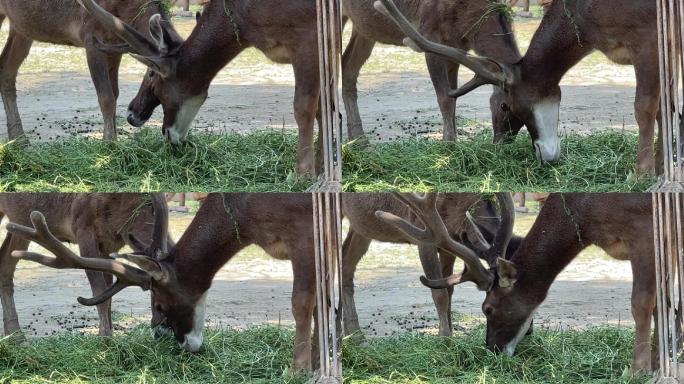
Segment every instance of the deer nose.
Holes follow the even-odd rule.
[[[551,163],[556,163],[560,158],[561,151],[560,150],[560,139],[557,139],[550,142],[543,142],[539,140],[535,141],[534,145],[536,157],[539,162],[543,161]]]
[[[129,110],[128,113],[127,120],[130,125],[135,127],[137,128],[141,127],[144,123],[144,121],[136,116],[136,115],[133,111]]]
[[[185,339],[180,347],[189,352],[194,353],[199,351],[203,343],[203,336],[200,332],[200,334],[196,336],[192,335],[186,335]]]

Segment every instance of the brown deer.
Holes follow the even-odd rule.
[[[22,124],[17,105],[16,81],[19,69],[29,53],[33,41],[37,41],[85,48],[88,65],[104,121],[104,139],[116,140],[116,104],[119,93],[118,75],[122,54],[118,52],[103,52],[98,48],[99,42],[119,42],[118,38],[112,33],[104,28],[75,1],[0,0],[0,26],[6,17],[10,20],[10,28],[9,35],[0,58],[0,89],[6,113],[9,139],[28,143]],[[164,26],[169,35],[179,40],[178,35],[171,25],[160,1],[136,0],[126,1],[98,0],[100,6],[130,24],[132,28],[143,33],[149,29],[148,19],[156,17],[156,22]]]
[[[80,253],[87,257],[108,258],[109,254],[120,250],[124,245],[128,245],[137,251],[143,251],[139,244],[129,241],[131,235],[148,243],[152,238],[153,222],[153,211],[149,196],[144,194],[101,194],[23,193],[15,194],[0,194],[0,220],[5,216],[12,222],[25,225],[30,224],[30,213],[35,210],[44,212],[48,225],[53,228],[57,240],[78,244]],[[14,301],[14,286],[13,281],[18,259],[10,257],[12,252],[26,250],[30,244],[27,239],[8,233],[0,248],[0,298],[2,303],[4,331],[6,335],[16,334],[17,340],[22,340],[23,336],[19,334],[20,326]],[[96,305],[99,316],[99,334],[103,336],[112,335],[111,300],[107,300]],[[86,270],[93,294],[98,296],[112,283],[111,275]],[[171,239],[167,238],[168,243],[173,244]]]
[[[159,240],[166,237],[169,221],[159,215],[155,216],[153,243],[142,252],[115,256],[134,264],[124,263],[115,259],[93,259],[80,257],[62,245],[52,233],[43,214],[35,210],[31,215],[32,228],[13,223],[8,224],[7,230],[14,235],[38,243],[54,254],[56,258],[25,251],[14,251],[12,256],[36,262],[53,268],[94,270],[116,276],[118,281],[97,297],[89,300],[79,299],[82,304],[93,305],[103,302],[128,286],[137,286],[151,291],[153,311],[157,314],[152,327],[170,328],[181,347],[190,352],[197,352],[203,343],[206,298],[214,276],[220,268],[241,250],[252,244],[258,245],[274,258],[291,262],[294,274],[292,309],[296,324],[293,368],[309,370],[318,355],[317,331],[314,331],[313,349],[311,339],[311,324],[316,302],[316,285],[314,252],[312,199],[310,194],[211,194],[197,212],[196,216],[175,246],[168,248]]]
[[[342,248],[342,299],[344,326],[345,333],[352,336],[358,341],[363,339],[354,300],[354,276],[358,264],[367,251],[373,240],[392,243],[409,243],[410,239],[402,233],[375,216],[376,211],[391,212],[396,215],[407,217],[411,216],[408,208],[389,194],[376,193],[372,194],[349,193],[342,195],[342,210],[344,217],[349,220],[350,226]],[[505,193],[496,195],[500,213],[495,205],[478,194],[439,194],[437,201],[438,210],[443,217],[450,234],[478,253],[479,257],[489,262],[495,262],[500,255],[507,259],[522,239],[512,235],[513,217],[513,204],[510,194]],[[437,276],[450,276],[453,272],[455,259],[450,254],[441,252],[435,247],[418,245],[418,251],[425,275],[433,279]],[[453,288],[432,290],[432,296],[439,318],[439,336],[451,336],[453,329],[451,314],[451,302]],[[497,245],[492,248],[489,243]]]
[[[223,0],[213,0],[206,5],[191,35],[184,41],[169,33],[168,25],[160,22],[158,17],[153,16],[150,20],[150,31],[151,39],[138,32],[91,0],[80,0],[101,25],[127,42],[129,46],[101,46],[106,51],[127,51],[150,68],[144,79],[138,94],[130,104],[128,122],[134,126],[141,126],[151,115],[155,108],[161,105],[164,111],[163,133],[170,142],[177,145],[186,140],[193,121],[207,97],[210,84],[219,71],[247,48],[254,47],[260,50],[270,59],[278,63],[292,63],[295,80],[294,113],[299,129],[298,160],[297,168],[300,174],[314,174],[313,126],[319,112],[320,80],[318,61],[318,51],[315,0],[280,1],[276,0],[253,1],[243,0],[227,2]]]
[[[489,0],[461,0],[453,1],[431,0],[426,1],[398,0],[397,5],[425,35],[444,44],[466,50],[473,50],[479,54],[493,57],[503,62],[511,64],[519,61],[521,57],[510,22]],[[352,20],[353,26],[351,39],[343,55],[343,97],[346,110],[349,138],[353,140],[364,136],[361,119],[358,108],[357,83],[361,68],[370,56],[376,42],[401,46],[405,35],[397,26],[373,8],[373,0],[350,0],[343,2],[343,15]],[[455,113],[456,98],[450,97],[449,93],[450,89],[458,86],[459,63],[428,53],[426,59],[428,70],[435,89],[440,110],[442,114],[444,126],[443,136],[444,140],[456,140]],[[496,87],[490,101],[494,125],[497,132],[520,129],[522,122],[507,114],[499,107],[504,100],[504,93]],[[505,135],[500,134],[494,138],[497,143],[504,139]]]
[[[518,62],[512,64],[489,57],[473,56],[462,50],[427,40],[403,15],[392,0],[380,0],[375,3],[377,8],[391,17],[408,37],[404,42],[415,49],[436,54],[454,62],[465,65],[476,73],[476,77],[468,84],[448,92],[453,97],[459,97],[485,84],[493,84],[502,87],[505,93],[504,101],[499,107],[506,113],[524,122],[532,138],[537,158],[543,161],[554,162],[559,160],[561,153],[558,131],[561,90],[559,84],[565,73],[582,59],[595,50],[599,50],[616,63],[634,65],[637,83],[635,106],[635,114],[639,129],[639,138],[636,169],[639,174],[654,174],[656,161],[654,155],[654,125],[658,117],[660,92],[656,19],[656,3],[649,0],[622,1],[618,0],[569,0],[552,2],[530,44],[525,56]],[[658,145],[656,154],[660,158],[662,145]],[[516,135],[518,130],[510,130],[509,135]],[[659,133],[658,141],[663,140]]]
[[[378,216],[401,231],[416,244],[436,246],[442,251],[462,258],[468,267],[466,272],[435,280],[422,277],[422,283],[433,289],[442,289],[469,281],[474,282],[480,290],[487,292],[482,308],[487,320],[487,347],[512,355],[531,325],[534,313],[543,302],[555,278],[582,250],[591,245],[596,245],[616,259],[630,261],[633,273],[632,308],[636,331],[633,370],[649,370],[658,359],[652,359],[657,338],[651,339],[651,318],[655,319],[656,293],[653,232],[652,199],[650,194],[551,194],[529,232],[509,261],[499,258],[494,269],[487,269],[480,262],[476,254],[449,234],[431,196],[399,196],[420,219],[426,229],[421,229],[410,222],[390,213],[378,212]]]

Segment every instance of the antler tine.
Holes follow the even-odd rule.
[[[156,45],[145,36],[140,33],[135,29],[124,22],[104,9],[93,0],[77,0],[96,20],[109,30],[116,34],[120,38],[128,43],[134,52],[142,56],[147,56],[152,57],[161,55]]]
[[[435,246],[463,260],[466,265],[466,270],[455,284],[467,281],[474,281],[480,290],[489,290],[493,282],[493,275],[483,266],[475,252],[466,246],[456,241],[450,236],[447,228],[437,209],[437,194],[417,195],[393,195],[401,201],[407,203],[415,215],[423,222],[425,229],[420,229],[406,220],[389,213],[381,211],[376,212],[376,216],[406,234],[414,243]],[[455,280],[451,278],[450,282]]]
[[[47,225],[44,215],[34,210],[30,216],[33,228],[27,227],[13,223],[7,224],[7,231],[15,235],[25,238],[41,245],[56,256],[52,257],[33,252],[23,251],[12,251],[12,257],[28,260],[56,269],[80,269],[97,271],[111,274],[117,277],[117,282],[96,298],[88,299],[79,298],[79,302],[94,303],[89,305],[94,305],[104,301],[127,286],[139,286],[145,290],[149,289],[152,278],[148,273],[140,269],[110,259],[92,258],[84,258],[73,252],[51,233]]]
[[[510,193],[502,192],[496,194],[499,207],[501,220],[493,241],[494,246],[493,249],[495,253],[489,261],[494,262],[499,257],[505,258],[508,245],[513,235],[513,230],[515,218],[515,209],[513,199]]]
[[[150,248],[152,254],[155,258],[160,260],[165,258],[168,253],[168,245],[167,241],[168,237],[168,209],[165,196],[161,193],[152,193],[151,197],[154,214],[154,222],[153,239]]]
[[[408,37],[408,41],[405,39],[405,44],[413,48],[418,48],[422,51],[434,53],[455,61],[471,69],[478,76],[462,88],[464,91],[468,89],[472,90],[478,84],[483,86],[484,82],[497,85],[505,84],[507,81],[507,77],[500,64],[490,59],[478,57],[469,54],[463,50],[436,43],[427,39],[419,33],[406,17],[400,11],[392,0],[379,0],[374,3],[375,8],[380,12],[390,17]],[[487,61],[495,64],[502,70],[499,72],[494,72],[487,68],[485,64]],[[460,91],[452,91],[457,94]]]

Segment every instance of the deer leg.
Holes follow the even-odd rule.
[[[28,249],[29,242],[19,237],[7,234],[0,249],[0,303],[2,304],[4,333],[6,335],[14,335],[14,341],[21,342],[26,338],[22,335],[15,304],[14,297],[14,287],[13,280],[15,271],[19,260],[11,257],[12,250],[24,250]]]
[[[82,257],[92,257],[92,255],[97,255],[101,256],[101,252],[99,252],[99,246],[94,234],[87,230],[77,232],[77,240],[79,247],[79,252]],[[110,299],[96,306],[99,318],[99,336],[112,336],[111,305],[111,299]],[[97,296],[109,286],[104,273],[86,270],[86,274],[90,284],[93,296]]]
[[[344,328],[344,335],[352,335],[352,341],[359,343],[364,341],[364,337],[360,327],[354,299],[354,276],[358,263],[367,251],[370,245],[371,240],[361,235],[350,228],[342,247],[342,296],[341,294]]]
[[[310,371],[312,368],[311,358],[312,354],[311,336],[312,320],[316,303],[316,286],[314,264],[311,260],[305,260],[293,259],[292,264],[294,277],[292,299],[292,309],[295,320],[296,327],[293,360],[293,368],[295,371],[299,370]],[[313,254],[313,251],[309,252],[298,252],[301,254]]]
[[[632,314],[635,321],[635,338],[633,364],[632,371],[649,371],[651,368],[651,353],[652,349],[651,332],[651,327],[652,315],[656,307],[655,274],[653,262],[639,262],[636,260],[632,260],[633,283],[631,305],[632,303]]]
[[[635,104],[635,114],[639,129],[639,136],[637,160],[637,173],[641,175],[651,175],[655,174],[654,142],[654,126],[659,105],[659,99],[660,95],[659,86],[659,73],[653,69],[658,68],[657,63],[635,63],[635,67],[637,86]]]
[[[352,30],[352,35],[349,43],[343,54],[342,61],[342,86],[343,102],[346,110],[347,124],[349,140],[354,140],[359,139],[359,142],[365,145],[369,142],[364,134],[362,121],[359,113],[357,84],[359,75],[363,66],[370,56],[376,43],[358,34],[356,30]]]
[[[454,270],[454,266],[456,259],[452,256],[443,252],[440,252],[439,255],[442,276],[451,276]],[[447,319],[450,329],[453,333],[452,308],[452,299],[454,290],[454,286],[450,285],[447,289],[448,294]]]
[[[28,139],[24,132],[17,104],[17,100],[16,81],[19,69],[21,65],[28,55],[33,41],[19,34],[14,28],[10,28],[9,35],[6,44],[0,57],[0,93],[2,97],[7,120],[8,134],[9,140],[16,140],[23,145],[28,145]]]
[[[457,139],[456,128],[456,115],[455,111],[456,107],[456,99],[448,95],[449,90],[454,89],[458,87],[457,81],[459,65],[451,63],[440,57],[432,54],[426,54],[426,60],[431,79],[436,93],[439,106],[443,119],[443,140],[448,141],[453,141]]]
[[[297,170],[300,175],[315,175],[314,156],[313,129],[319,103],[320,95],[320,82],[318,72],[318,60],[309,60],[311,55],[300,55],[304,60],[294,60],[293,64],[295,79],[294,111],[299,131],[298,152],[297,157],[298,159]]]
[[[433,301],[436,307],[439,319],[439,336],[443,336],[448,337],[452,335],[452,324],[450,323],[449,308],[449,294],[447,289],[431,289]],[[442,277],[441,268],[437,249],[432,246],[418,246],[421,263],[425,274],[428,279],[439,279]]]
[[[110,57],[97,50],[92,43],[88,43],[86,49],[86,54],[91,77],[97,93],[99,106],[103,117],[104,124],[103,139],[115,141],[117,137],[116,126],[116,105],[118,90],[114,89],[113,84],[118,84],[118,75],[116,79],[111,79],[110,75],[113,70],[112,65],[116,67],[118,73],[118,64],[111,61]]]

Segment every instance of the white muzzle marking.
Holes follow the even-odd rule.
[[[205,292],[200,298],[195,307],[193,323],[193,328],[189,333],[185,335],[185,340],[180,346],[185,350],[192,353],[199,351],[203,343],[203,331],[205,320],[207,292]]]
[[[538,160],[545,161],[553,163],[558,161],[560,157],[560,139],[558,135],[559,113],[560,101],[548,99],[535,104],[533,111],[538,133],[538,138],[534,142],[535,151]]]
[[[516,348],[519,343],[524,337],[529,329],[533,319],[536,309],[535,309],[526,320],[519,330],[514,339],[509,342],[503,349],[504,353],[509,356],[513,356]]]
[[[192,123],[206,99],[206,94],[202,94],[190,98],[184,101],[177,113],[174,124],[170,127],[166,128],[166,137],[173,145],[177,145],[186,140]]]

